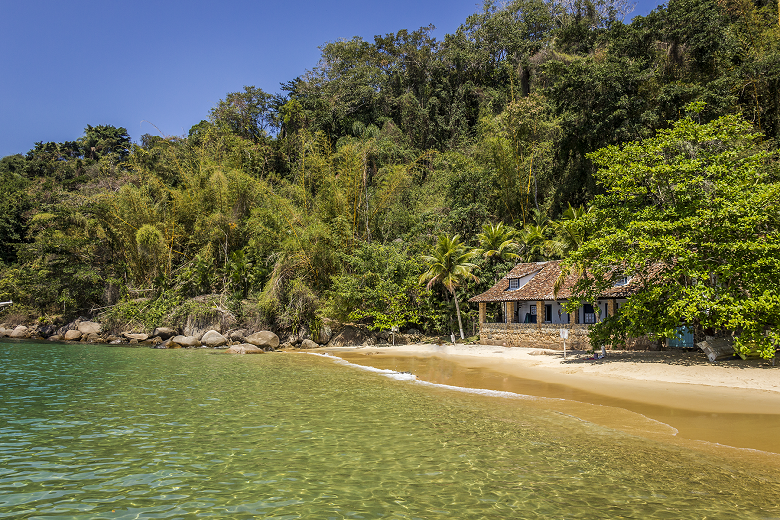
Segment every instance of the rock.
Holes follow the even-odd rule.
[[[129,340],[129,344],[138,344],[138,340],[134,338],[133,338]]]
[[[247,342],[246,337],[246,332],[248,332],[244,329],[240,329],[242,330],[238,330],[234,331],[229,335],[230,339],[239,343],[245,343]]]
[[[301,343],[306,339],[312,339],[312,336],[307,326],[304,325],[300,327],[300,328],[297,335],[297,340],[293,343]]]
[[[279,348],[282,349],[292,349],[293,347],[293,345],[289,342],[284,342],[286,343],[282,343]]]
[[[7,329],[1,326],[0,327],[0,338],[4,337],[8,337],[11,334],[12,330]]]
[[[71,330],[69,330],[64,333],[63,339],[66,341],[77,341],[82,337],[82,333],[79,331],[75,329]]]
[[[420,333],[419,329],[411,328],[406,331],[406,334],[411,335],[419,335]]]
[[[96,343],[101,342],[101,337],[96,333],[90,333],[88,334],[84,334],[82,337],[83,340],[90,343]]]
[[[28,335],[28,327],[27,327],[23,325],[18,325],[9,335],[9,337],[14,338],[26,338]]]
[[[193,336],[185,336],[179,335],[172,338],[169,348],[192,348],[199,347],[201,344],[197,338]]]
[[[264,350],[253,345],[248,343],[241,344],[232,346],[225,350],[225,353],[234,354],[260,354],[264,353]]]
[[[130,340],[136,340],[136,342],[138,342],[143,341],[149,338],[149,335],[144,333],[131,333],[125,332],[121,335]]]
[[[328,325],[323,324],[317,333],[315,338],[313,338],[318,344],[322,345],[327,344],[330,340],[332,336],[332,330]]]
[[[301,344],[300,347],[302,349],[312,349],[319,348],[318,344],[312,340],[308,339],[304,339]]]
[[[210,330],[204,334],[200,341],[204,345],[213,348],[224,345],[226,344],[228,340],[218,332],[214,330]]]
[[[47,325],[42,325],[38,327],[38,332],[42,337],[47,338],[55,334],[57,327],[51,324],[45,324]]]
[[[63,339],[61,335],[55,334],[48,337],[48,341],[60,341]]]
[[[169,327],[159,327],[154,329],[152,336],[158,337],[162,340],[166,340],[176,335],[176,331]]]
[[[329,346],[341,347],[342,346],[355,346],[363,344],[370,340],[370,344],[374,344],[374,340],[372,336],[369,332],[362,328],[354,326],[346,326],[340,333],[331,339]]]
[[[260,331],[246,337],[246,342],[258,347],[268,347],[275,350],[279,345],[279,337],[271,331]]]
[[[102,326],[100,323],[88,321],[83,322],[79,323],[77,328],[83,335],[96,334],[100,334],[102,330]]]

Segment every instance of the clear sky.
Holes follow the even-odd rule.
[[[126,128],[135,142],[142,134],[185,135],[191,126],[208,117],[208,110],[229,92],[240,91],[244,85],[255,85],[272,94],[279,91],[279,83],[293,79],[316,65],[322,43],[358,36],[371,40],[376,35],[435,24],[437,39],[455,30],[471,14],[479,10],[481,3],[474,0],[331,0],[327,2],[246,0],[166,0],[121,2],[114,0],[0,0],[0,156],[29,151],[36,141],[65,141],[80,138],[86,125],[108,124]],[[645,15],[660,2],[648,0],[640,1],[632,15]]]

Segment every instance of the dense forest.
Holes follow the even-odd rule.
[[[362,39],[339,40],[322,45],[319,64],[270,93],[251,86],[224,96],[185,137],[146,135],[133,144],[125,129],[105,124],[90,126],[74,142],[37,142],[29,152],[0,159],[0,301],[9,300],[44,323],[83,315],[152,327],[173,316],[194,297],[211,293],[238,318],[278,330],[316,329],[323,319],[360,322],[376,328],[413,327],[437,334],[456,330],[454,307],[459,301],[468,335],[473,333],[477,313],[462,302],[489,287],[516,262],[562,258],[579,249],[579,260],[595,259],[594,245],[580,249],[602,222],[619,217],[621,203],[607,200],[616,181],[600,179],[599,168],[609,169],[620,157],[593,153],[611,146],[616,152],[689,124],[702,126],[727,121],[761,146],[763,168],[771,168],[780,128],[780,32],[777,3],[760,0],[671,0],[648,15],[624,24],[625,7],[614,0],[516,0],[501,4],[490,0],[453,33],[435,40],[431,27]],[[459,250],[473,269],[456,284],[425,283],[432,256],[442,247]],[[776,221],[760,235],[777,237]]]

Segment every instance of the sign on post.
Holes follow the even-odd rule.
[[[566,358],[566,339],[568,339],[569,334],[569,330],[567,329],[559,329],[559,333],[561,338],[564,340],[563,343],[563,356],[565,360]]]

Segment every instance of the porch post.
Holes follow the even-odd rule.
[[[616,315],[617,307],[616,299],[614,298],[610,298],[607,303],[607,316],[614,316]]]
[[[480,328],[483,323],[485,323],[486,319],[486,302],[479,302],[479,322]]]
[[[536,321],[537,329],[541,329],[541,327],[545,320],[546,314],[546,308],[543,301],[536,301],[537,313],[537,317]]]
[[[515,302],[513,301],[508,301],[507,303],[506,301],[507,315],[507,323],[514,323],[515,315]]]

